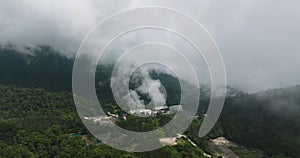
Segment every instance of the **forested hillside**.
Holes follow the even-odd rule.
[[[76,112],[71,93],[58,92],[52,92],[36,88],[19,88],[12,86],[0,86],[0,94],[1,92],[0,102],[0,157],[6,158],[37,157],[60,157],[64,158],[83,157],[98,157],[109,158],[122,157],[130,158],[128,157],[154,158],[158,156],[162,156],[166,158],[180,157],[203,157],[203,150],[192,146],[187,140],[183,139],[178,145],[165,147],[155,151],[143,153],[128,153],[116,150],[102,144],[87,131],[84,127]],[[133,119],[127,126],[127,128],[135,130],[138,128],[137,124],[143,124]],[[150,129],[158,124],[148,124]]]
[[[223,136],[249,149],[261,149],[266,157],[300,157],[300,85],[287,88],[269,90],[252,94],[248,94],[244,92],[234,93],[227,97],[222,114],[217,124],[207,137],[200,139],[197,135],[200,126],[203,113],[203,106],[206,110],[209,100],[209,91],[201,89],[206,96],[201,98],[198,114],[200,118],[196,119],[186,133],[200,148],[195,148],[186,143],[171,147],[166,147],[157,151],[141,154],[126,153],[112,149],[104,145],[95,146],[99,141],[90,135],[81,122],[76,111],[71,92],[71,83],[73,59],[64,57],[48,46],[41,46],[34,48],[28,48],[24,54],[12,47],[0,47],[0,128],[0,157],[37,157],[83,157],[87,155],[91,157],[154,157],[158,155],[166,157],[203,157],[203,150],[213,156],[213,152],[208,145],[209,139]],[[96,86],[98,95],[101,100],[103,107],[111,111],[117,108],[110,87],[110,80],[111,66],[98,66],[96,76]],[[178,80],[167,74],[151,72],[151,78],[159,79],[166,89],[168,95],[167,100],[168,105],[180,103],[180,90]],[[137,124],[141,124],[143,119],[130,118],[126,121],[119,121],[120,125],[132,130],[146,130],[138,128]],[[148,121],[147,129],[157,128],[171,118],[161,118]],[[69,136],[73,133],[75,137]]]
[[[67,91],[71,91],[71,80],[72,74],[73,60],[62,55],[48,46],[40,46],[32,48],[23,48],[26,50],[19,50],[13,46],[0,47],[0,83],[3,84],[14,85],[26,87],[33,87],[44,88],[52,90]]]
[[[282,157],[300,157],[300,90],[300,86],[294,86],[289,88],[275,89],[252,94],[244,94],[234,97],[228,97],[226,100],[225,107],[220,119],[225,136],[234,141],[249,147],[256,147],[261,149],[272,157],[275,157],[279,155]]]

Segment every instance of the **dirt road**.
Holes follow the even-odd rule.
[[[225,138],[224,137],[220,137],[218,138],[217,138],[213,140],[211,140],[210,144],[209,142],[210,147],[216,152],[218,156],[222,156],[224,158],[239,158],[239,156],[233,152],[233,151],[228,148],[229,147],[236,147],[237,145],[229,141]]]

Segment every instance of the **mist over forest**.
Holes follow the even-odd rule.
[[[236,158],[300,158],[300,64],[299,60],[300,40],[300,1],[246,0],[241,1],[195,0],[184,1],[180,0],[125,0],[76,0],[44,1],[24,0],[0,0],[0,158],[71,158],[75,157],[100,158]],[[184,130],[180,129],[181,125],[188,127]],[[156,132],[153,137],[147,133]],[[203,135],[203,130],[211,130]],[[131,131],[123,134],[122,130]],[[144,144],[139,140],[146,140]]]
[[[193,135],[193,130],[187,131],[187,135],[200,146],[199,147],[208,152],[212,152],[205,141],[219,136],[223,136],[250,149],[255,148],[262,150],[265,156],[270,156],[270,157],[282,155],[294,157],[300,154],[297,147],[300,145],[299,139],[300,107],[300,86],[291,86],[286,88],[271,89],[254,93],[248,93],[235,88],[228,87],[228,91],[223,111],[217,124],[211,133],[204,138],[200,139]],[[62,111],[69,110],[73,111],[71,115],[76,115],[72,101],[72,97],[70,96],[73,59],[65,57],[48,46],[40,46],[33,49],[28,49],[27,53],[22,52],[12,47],[1,47],[0,56],[1,66],[0,68],[1,76],[0,82],[5,95],[13,88],[13,94],[29,96],[42,90],[38,88],[43,88],[43,93],[55,93],[63,98],[67,92],[69,104],[62,106]],[[143,73],[146,73],[146,82],[143,82],[145,74],[136,73],[131,81],[131,88],[140,104],[145,105],[152,100],[159,99],[167,105],[175,105],[180,103],[180,95],[181,91],[178,79],[174,76],[160,71],[150,70],[145,69]],[[111,73],[113,67],[109,65],[102,65],[97,68],[95,85],[100,102],[107,111],[113,111],[118,114],[123,114],[122,110],[117,107],[110,86]],[[45,100],[35,103],[30,99],[24,99],[30,101],[25,104],[22,99],[20,103],[12,103],[7,107],[4,99],[1,104],[3,111],[2,119],[10,117],[16,118],[28,117],[33,113],[43,110],[42,106],[40,110],[33,105],[48,105],[52,100]],[[210,93],[209,87],[202,86],[200,104],[197,115],[201,116],[208,106]],[[159,92],[160,96],[155,96],[145,93],[143,86],[147,86],[148,83],[157,82],[158,89],[151,92]],[[68,129],[59,129],[79,133],[88,133],[82,125]],[[17,107],[21,110],[25,107],[30,110],[19,113],[20,116],[16,116],[4,109],[9,109],[13,110]],[[120,122],[120,125],[132,130],[139,130],[132,127],[126,122]],[[46,125],[36,125],[38,128],[45,129]],[[59,121],[57,122],[48,122],[49,126],[57,124]],[[132,118],[131,121],[143,121],[137,118]],[[28,128],[27,125],[20,125],[21,128]],[[154,128],[152,124],[147,124],[149,128]],[[165,92],[158,88],[164,86]],[[41,114],[32,114],[40,118]],[[49,117],[52,117],[52,112],[45,112],[49,113]],[[9,130],[4,127],[2,132]],[[33,149],[27,149],[34,154]],[[15,134],[10,132],[6,134],[14,135]],[[81,124],[79,119],[76,124]],[[198,125],[194,122],[193,127]],[[5,134],[2,140],[5,141]],[[55,102],[53,105],[58,106]],[[11,87],[13,85],[18,87]]]

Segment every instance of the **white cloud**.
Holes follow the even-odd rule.
[[[18,1],[16,0],[0,0],[0,43],[12,42],[18,45],[25,45],[48,44],[53,46],[66,54],[69,53],[74,54],[78,48],[81,41],[92,27],[106,17],[118,11],[135,7],[149,5],[158,5],[177,9],[187,13],[194,17],[206,27],[216,41],[224,58],[228,76],[229,85],[252,91],[274,87],[280,87],[300,83],[300,73],[297,67],[300,67],[299,56],[300,45],[298,44],[300,40],[300,1],[293,0],[287,1],[261,0],[235,0],[229,1],[207,0],[193,0],[189,1],[175,0],[171,1],[151,0],[137,1],[139,0],[80,0],[76,1],[68,0],[45,0],[41,1],[27,0]]]

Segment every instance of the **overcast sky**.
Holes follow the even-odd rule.
[[[45,0],[41,1],[31,0],[0,0],[0,43],[4,44],[8,42],[14,43],[20,46],[28,45],[33,46],[39,44],[48,44],[63,52],[65,54],[75,54],[82,40],[90,30],[94,26],[106,17],[122,10],[149,5],[157,5],[176,9],[184,12],[190,15],[199,21],[210,33],[218,46],[223,57],[226,68],[229,86],[237,87],[243,90],[254,91],[278,87],[283,87],[300,83],[300,1],[298,0],[232,0],[228,1],[212,0],[191,0],[187,1],[177,0],[111,0],[66,0]]]

